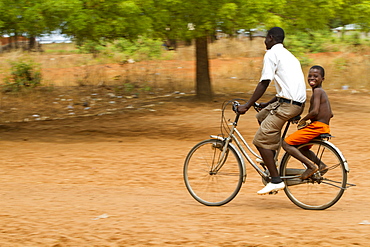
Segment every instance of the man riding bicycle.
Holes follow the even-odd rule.
[[[274,27],[269,30],[265,39],[266,53],[264,57],[262,75],[260,80],[252,96],[248,102],[238,107],[238,112],[243,115],[256,101],[262,97],[272,80],[274,80],[276,89],[276,96],[266,103],[259,103],[263,109],[255,116],[261,125],[255,135],[253,142],[263,159],[264,163],[270,172],[271,180],[264,188],[257,192],[260,195],[266,194],[284,189],[285,185],[280,177],[276,167],[274,156],[280,144],[281,130],[286,121],[302,113],[306,99],[306,87],[303,72],[299,60],[283,46],[285,35],[284,30],[279,27]]]

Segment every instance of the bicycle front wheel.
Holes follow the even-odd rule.
[[[237,152],[233,147],[229,145],[226,150],[224,157],[222,157],[224,142],[216,139],[211,139],[200,142],[192,148],[186,158],[183,171],[184,181],[187,189],[193,198],[204,205],[211,206],[221,206],[231,201],[237,194],[242,186],[243,178],[243,169],[242,164]],[[216,170],[215,169],[218,164],[221,164],[220,169]]]
[[[285,192],[288,198],[295,204],[303,209],[314,210],[324,210],[334,205],[342,196],[346,188],[347,178],[347,174],[342,157],[333,146],[325,142],[318,140],[312,140],[310,143],[304,144],[298,147],[301,152],[318,166],[327,166],[327,170],[317,172],[312,176],[306,180],[301,180],[300,178],[288,179],[284,179],[286,185]],[[282,160],[280,168],[280,173],[282,177],[296,176],[302,174],[306,168],[303,163],[286,153]]]

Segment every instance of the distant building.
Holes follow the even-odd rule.
[[[66,36],[68,35],[62,34],[58,31],[54,31],[50,34],[44,34],[36,38],[36,41],[41,44],[61,43],[71,43],[72,41],[71,37]]]
[[[359,25],[355,24],[347,24],[349,25],[345,25],[344,27],[338,27],[331,30],[335,32],[348,31],[352,31],[361,30],[361,27]]]

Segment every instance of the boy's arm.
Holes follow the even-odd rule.
[[[306,121],[311,119],[315,119],[319,112],[321,100],[321,98],[323,91],[318,88],[317,88],[313,90],[313,94],[311,98],[311,104],[310,109],[307,115],[300,120],[300,122],[306,122]]]

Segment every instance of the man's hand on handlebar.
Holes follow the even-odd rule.
[[[239,105],[237,109],[237,110],[239,114],[244,114],[248,111],[250,107],[246,105],[249,103],[245,103],[247,104]]]
[[[249,110],[250,106],[249,107],[247,102],[246,104],[240,105],[238,105],[237,110],[238,113],[240,114],[244,114]],[[266,107],[270,103],[256,103],[256,101],[253,105],[255,110],[258,112],[262,109]]]

